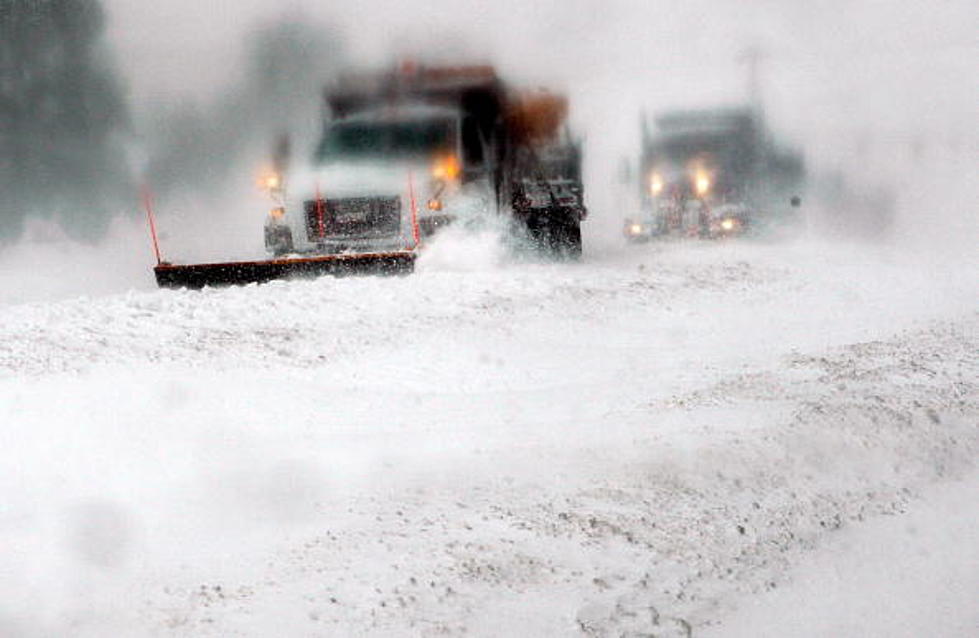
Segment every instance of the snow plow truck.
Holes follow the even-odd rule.
[[[661,236],[678,235],[711,238],[740,235],[753,230],[791,223],[801,200],[799,192],[806,177],[801,153],[774,143],[759,109],[747,107],[685,110],[664,113],[655,119],[655,129],[651,131],[643,119],[643,145],[639,164],[640,216],[625,220],[624,233],[628,240],[638,242]]]
[[[574,259],[581,254],[581,221],[587,216],[583,198],[580,144],[572,138],[566,124],[568,106],[565,98],[545,91],[522,92],[509,88],[490,66],[434,67],[407,65],[392,71],[342,76],[325,94],[329,116],[310,162],[290,167],[287,144],[280,145],[271,173],[263,179],[273,203],[263,228],[268,260],[240,263],[187,265],[161,264],[154,270],[160,287],[183,287],[260,282],[292,275],[409,273],[426,239],[450,224],[475,223],[489,215],[504,215],[512,231],[525,237],[540,250]]]

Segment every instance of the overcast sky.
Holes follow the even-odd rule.
[[[974,137],[979,125],[979,3],[974,0],[753,0],[452,0],[359,0],[350,2],[241,0],[105,0],[112,17],[110,35],[137,104],[183,96],[205,98],[235,79],[244,36],[257,24],[284,14],[305,15],[341,28],[353,62],[378,65],[398,56],[442,56],[452,60],[491,58],[509,78],[561,87],[572,95],[575,120],[590,139],[602,136],[606,153],[634,151],[639,109],[737,102],[745,99],[746,71],[736,58],[747,45],[757,45],[767,53],[763,73],[765,100],[776,126],[805,142],[810,154],[827,153],[834,138],[858,136],[867,129],[878,137],[902,138],[916,135]]]

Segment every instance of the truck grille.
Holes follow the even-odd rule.
[[[311,241],[315,241],[321,237],[320,218],[322,208],[322,236],[328,238],[366,238],[395,235],[401,232],[401,203],[399,197],[352,197],[348,198],[327,199],[319,201],[309,200],[304,203],[307,235]]]

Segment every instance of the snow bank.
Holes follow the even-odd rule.
[[[838,529],[906,508],[927,485],[961,474],[976,464],[976,278],[949,277],[940,263],[909,264],[888,254],[817,245],[698,244],[651,245],[593,264],[522,264],[499,268],[479,259],[464,273],[433,265],[404,278],[320,279],[197,292],[155,291],[0,307],[0,415],[5,437],[0,456],[0,545],[0,633],[19,635],[513,634],[562,635],[578,631],[676,631],[717,622],[739,597],[785,580],[794,564]]]
[[[129,290],[146,290],[156,286],[151,269],[154,263],[153,250],[149,234],[144,225],[129,217],[116,217],[111,224],[106,238],[100,244],[92,245],[79,243],[69,238],[54,223],[34,220],[28,225],[23,239],[15,245],[0,249],[0,306],[29,302],[48,301],[86,295],[102,295]]]
[[[701,634],[705,638],[720,638],[795,636],[799,638],[827,636],[899,637],[940,636],[949,638],[974,636],[979,628],[979,608],[975,603],[979,586],[979,475],[970,475],[966,480],[930,489],[904,513],[867,522],[859,528],[848,529],[801,561],[790,584],[742,603],[743,608],[716,627]]]

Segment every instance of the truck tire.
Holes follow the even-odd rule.
[[[535,251],[542,252],[549,252],[552,248],[552,230],[545,215],[535,214],[530,214],[525,216],[524,227],[524,231]]]
[[[582,238],[580,222],[576,220],[569,223],[567,236],[568,238],[567,249],[569,257],[574,260],[579,260],[582,255]]]
[[[293,252],[294,248],[293,240],[291,230],[286,226],[279,226],[272,228],[265,228],[265,236],[266,248],[273,256],[278,257]]]
[[[551,247],[554,254],[558,257],[576,261],[580,259],[582,254],[582,239],[580,223],[577,219],[568,219],[551,225]]]

